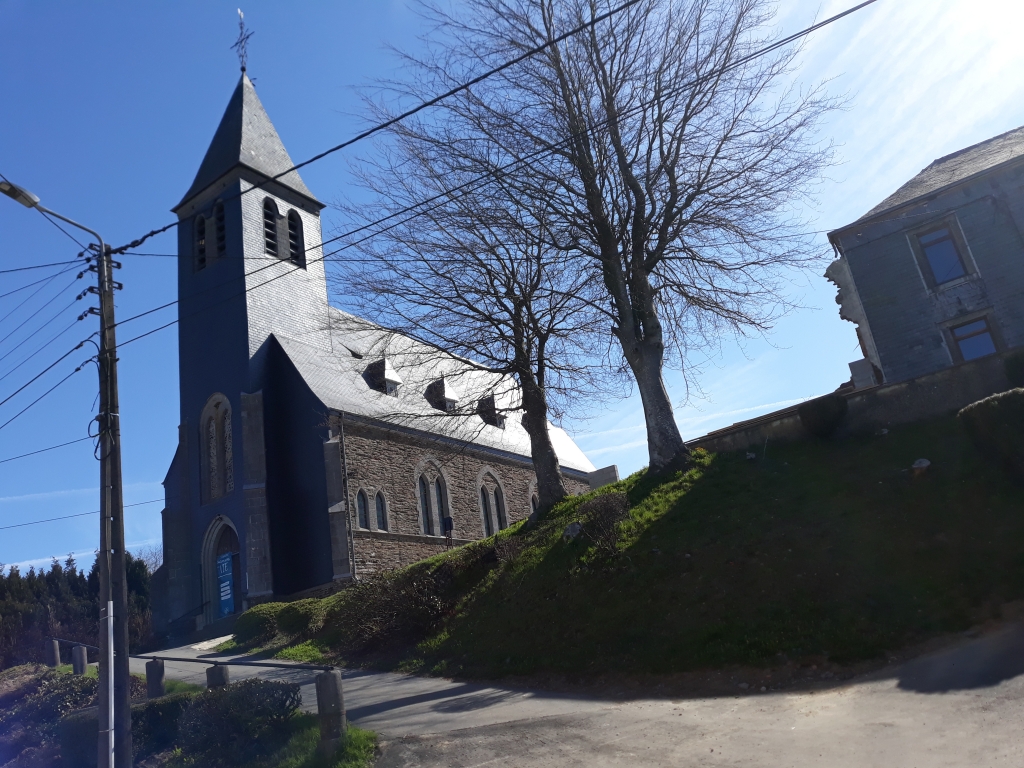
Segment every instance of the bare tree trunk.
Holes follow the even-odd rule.
[[[531,439],[531,454],[537,479],[537,487],[540,512],[544,513],[568,496],[558,457],[551,440],[547,417],[548,410],[545,393],[528,371],[527,375],[520,374],[519,379],[522,392],[522,403],[524,412],[523,425]]]
[[[676,423],[672,404],[664,383],[663,374],[664,347],[660,342],[654,343],[648,341],[629,345],[626,357],[635,378],[641,397],[644,411],[649,453],[649,472],[658,474],[678,468],[686,463],[689,453]]]

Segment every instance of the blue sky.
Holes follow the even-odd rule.
[[[231,45],[237,32],[236,2],[64,3],[0,0],[0,106],[0,173],[40,195],[44,204],[97,230],[117,245],[173,220],[170,210],[190,184],[239,74]],[[826,231],[856,218],[937,157],[1024,124],[1024,47],[1019,44],[1024,4],[999,0],[884,0],[814,36],[801,54],[801,81],[830,80],[830,90],[851,95],[849,107],[825,126],[843,160],[819,192],[812,229]],[[248,2],[243,10],[253,31],[248,68],[262,100],[296,162],[337,143],[363,128],[355,87],[400,74],[391,46],[415,50],[423,22],[400,0],[372,2],[296,3]],[[668,379],[683,434],[690,437],[829,391],[848,378],[847,363],[859,357],[853,326],[838,319],[834,287],[817,274],[793,275],[792,294],[804,308],[783,319],[767,339],[723,340],[721,354],[703,364],[698,398],[671,372]],[[98,470],[89,441],[0,466],[0,563],[29,563],[81,552],[80,562],[90,561],[97,530],[94,516],[4,530],[3,526],[96,510]],[[169,328],[123,349],[120,366],[126,503],[162,498],[161,481],[175,447],[177,418],[177,333]],[[87,283],[72,271],[0,299],[0,351],[0,378],[74,319],[89,301],[62,310]],[[0,459],[82,437],[95,411],[96,371],[88,366],[0,432]],[[591,404],[590,418],[567,426],[598,466],[616,463],[625,474],[646,464],[642,411],[636,396],[621,401]],[[68,261],[80,248],[38,214],[0,199],[0,270]],[[173,258],[125,256],[117,312],[123,318],[176,298]],[[79,322],[0,383],[0,400],[96,329],[93,319]],[[308,186],[325,202],[341,199],[349,187],[346,159],[342,152],[302,171]],[[787,33],[846,8],[853,0],[784,2],[777,23]],[[1,425],[81,363],[91,353],[83,347],[0,409]],[[131,548],[159,542],[159,502],[127,509],[127,539]],[[0,295],[56,274],[57,267],[0,274]],[[121,341],[174,319],[173,308],[119,328]],[[143,251],[167,255],[176,249],[173,234],[150,239]],[[12,353],[13,347],[53,316],[53,321]],[[330,208],[325,213],[325,233],[333,228]]]

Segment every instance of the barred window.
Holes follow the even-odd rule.
[[[388,523],[386,511],[386,502],[382,493],[378,492],[375,498],[377,525],[378,530],[387,531],[388,529]]]
[[[224,256],[226,251],[226,235],[225,212],[223,203],[219,202],[214,206],[214,218],[216,242],[216,252],[218,257]]]
[[[265,253],[275,256],[279,256],[278,237],[278,210],[274,201],[269,198],[266,198],[263,205],[264,225]]]
[[[301,267],[305,267],[306,263],[302,221],[300,216],[297,211],[291,210],[288,215],[289,255],[289,260],[294,264]]]
[[[204,216],[198,215],[195,220],[195,272],[205,268],[207,262],[206,239],[206,220]]]

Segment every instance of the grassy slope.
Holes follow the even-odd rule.
[[[1024,595],[1024,495],[970,446],[955,419],[949,418],[892,430],[889,435],[775,446],[752,462],[739,455],[702,456],[691,470],[656,485],[639,473],[609,489],[628,492],[633,518],[621,527],[618,557],[600,559],[585,540],[563,543],[560,532],[577,517],[578,498],[557,509],[539,529],[528,533],[519,526],[501,535],[527,537],[528,547],[512,562],[465,569],[455,612],[429,639],[375,660],[412,671],[492,677],[552,672],[573,675],[608,669],[637,673],[663,673],[734,664],[768,664],[779,653],[802,658],[826,656],[839,663],[868,658],[932,634],[962,629],[997,614],[999,605]],[[343,599],[332,598],[336,622],[357,619]],[[927,476],[913,479],[908,469],[918,457],[933,461]],[[411,566],[409,573],[436,567],[445,557],[468,559],[457,551]],[[331,619],[326,629],[304,646],[322,648],[331,638]],[[468,548],[494,546],[491,540]]]

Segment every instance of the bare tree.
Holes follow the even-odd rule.
[[[553,244],[563,265],[576,258],[584,263],[571,273],[590,275],[589,292],[638,387],[643,402],[652,472],[676,467],[688,456],[662,376],[665,364],[678,365],[688,376],[687,353],[715,346],[724,335],[766,332],[788,307],[786,277],[793,268],[808,267],[824,255],[811,246],[798,211],[833,156],[831,147],[815,138],[823,116],[840,105],[819,86],[803,92],[792,80],[795,50],[751,55],[772,41],[773,6],[766,0],[645,0],[450,99],[413,130],[401,128],[400,137],[436,148],[446,142],[460,157],[473,156],[473,166],[525,211],[544,212],[544,228],[562,235]],[[612,0],[463,0],[454,16],[430,6],[425,11],[435,23],[430,54],[407,62],[415,76],[397,92],[418,97],[434,94],[479,71],[550,41],[616,5]]]
[[[459,392],[457,404],[433,393],[438,409],[447,408],[446,417],[434,417],[440,430],[448,420],[453,428],[463,429],[466,416],[476,416],[495,426],[522,410],[522,424],[529,436],[540,507],[544,511],[567,495],[557,452],[549,430],[549,419],[559,420],[607,382],[593,362],[592,347],[600,319],[587,295],[591,281],[584,264],[570,257],[561,233],[550,226],[550,211],[525,206],[497,183],[471,186],[454,195],[442,195],[442,201],[414,219],[400,220],[380,235],[360,243],[361,257],[346,257],[332,279],[334,289],[356,305],[360,312],[393,332],[426,343],[409,347],[419,366],[424,365],[424,347],[436,346],[438,364],[453,356],[461,358],[457,366],[450,365],[443,383]],[[362,166],[361,177],[386,210],[396,211],[473,178],[487,167],[487,154],[480,141],[467,148],[420,123],[411,122],[401,127],[380,159]],[[400,340],[383,338],[381,344],[400,350]]]

